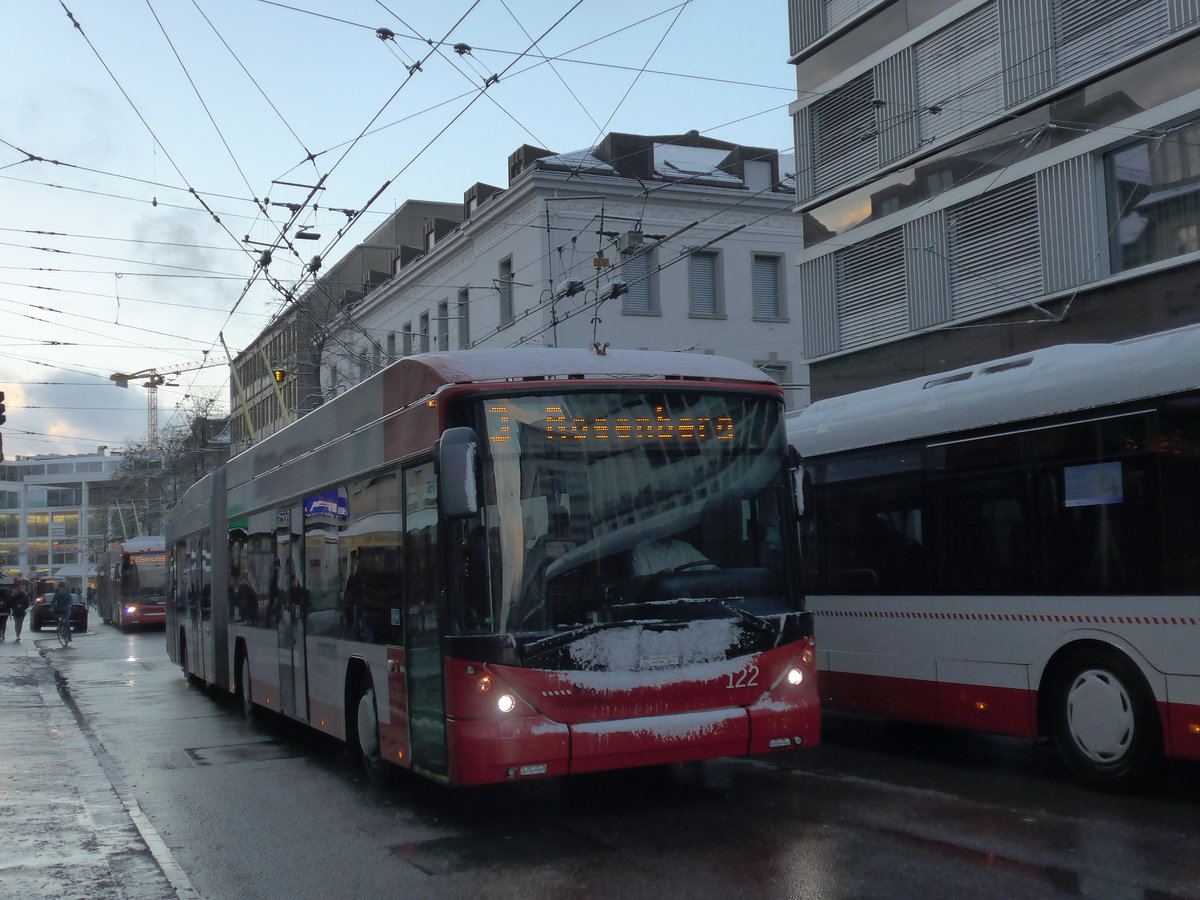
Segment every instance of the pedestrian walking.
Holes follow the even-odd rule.
[[[10,588],[0,588],[0,641],[4,640],[6,636],[6,629],[9,616],[11,600],[10,599]]]
[[[29,604],[29,598],[22,585],[17,585],[10,594],[10,614],[15,631],[15,640],[20,641],[24,621]]]

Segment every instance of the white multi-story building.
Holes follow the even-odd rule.
[[[136,510],[129,506],[123,513],[113,505],[106,485],[121,466],[122,458],[101,447],[93,454],[16,458],[0,463],[0,575],[5,579],[64,578],[76,589],[86,586],[86,580],[94,571],[94,563],[110,538],[122,536],[110,531],[109,516],[128,515],[130,536],[134,533]]]
[[[302,399],[293,384],[319,370],[321,398],[334,396],[394,359],[424,351],[532,346],[642,348],[714,353],[748,361],[787,385],[790,406],[807,404],[807,376],[800,358],[799,299],[791,276],[802,223],[791,211],[794,200],[793,160],[772,150],[716,141],[692,132],[682,135],[652,136],[611,133],[596,147],[563,155],[525,145],[510,156],[508,187],[475,184],[454,209],[419,213],[432,204],[411,201],[396,211],[396,224],[381,229],[397,241],[388,261],[387,278],[364,287],[363,278],[323,279],[319,317],[300,310],[282,318],[256,345],[280,347],[275,356],[286,356],[287,328],[312,330],[320,318],[320,341],[293,342],[307,351],[319,342],[319,357],[278,363],[285,372],[278,398],[267,392],[265,356],[252,348],[238,358],[250,382],[257,364],[262,388],[244,402],[259,410],[258,434],[277,427],[269,420]],[[421,223],[420,240],[404,243],[416,220]],[[244,418],[235,393],[233,423],[236,430]],[[383,253],[378,229],[369,246]],[[244,446],[245,436],[235,430],[235,445]]]
[[[798,258],[805,347],[814,399],[1061,343],[1118,339],[1200,321],[1200,66],[1200,1],[1186,0],[788,0],[798,97],[793,106],[797,153],[797,207],[803,221],[804,247]]]

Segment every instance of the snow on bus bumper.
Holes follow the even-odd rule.
[[[571,726],[572,740],[572,773],[738,755],[746,753],[750,736],[750,721],[744,709],[726,709],[578,724]]]
[[[454,782],[461,785],[481,784],[529,777],[550,776],[734,756],[816,745],[820,741],[814,705],[782,702],[766,697],[754,706],[590,722],[567,725],[536,716],[499,721],[450,721],[447,728],[452,753],[459,764]]]
[[[745,754],[750,742],[750,719],[745,709],[724,709],[673,715],[651,716],[567,725],[538,716],[499,721],[450,721],[448,731],[451,751],[459,764],[456,785],[480,784],[534,776],[550,776]]]

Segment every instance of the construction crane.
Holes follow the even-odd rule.
[[[158,409],[157,390],[160,385],[175,383],[167,381],[166,377],[158,373],[156,369],[147,369],[130,374],[122,373],[114,373],[108,377],[120,387],[127,388],[130,381],[136,380],[143,377],[147,379],[142,386],[147,388],[147,439],[148,447],[153,450],[160,447],[158,423]]]

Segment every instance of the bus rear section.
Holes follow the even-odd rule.
[[[1061,346],[816,403],[789,420],[789,436],[804,460],[803,538],[809,600],[821,635],[820,676],[825,707],[1030,738],[1050,737],[1073,774],[1098,786],[1134,787],[1162,773],[1162,756],[1200,760],[1200,664],[1195,649],[1200,617],[1200,559],[1192,537],[1200,525],[1200,329],[1190,328],[1115,344]]]
[[[249,711],[272,708],[350,743],[372,776],[398,764],[445,783],[464,785],[810,747],[820,742],[812,622],[800,590],[796,516],[780,389],[751,368],[709,357],[624,352],[602,357],[576,350],[510,354],[473,351],[405,359],[260,445],[279,468],[265,473],[252,450],[227,465],[224,525],[176,537],[180,659],[241,695]],[[222,530],[228,535],[228,554],[207,551]],[[195,502],[178,522],[198,522]],[[349,458],[357,467],[341,476],[336,468]],[[412,383],[442,386],[428,393],[407,386]],[[223,649],[196,660],[197,647]]]

